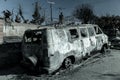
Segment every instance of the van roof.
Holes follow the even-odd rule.
[[[79,25],[60,25],[56,26],[52,25],[48,26],[41,26],[37,29],[33,29],[35,30],[48,29],[61,29],[65,28],[63,29],[68,28],[72,28],[85,27],[89,27],[98,26],[94,24],[81,24]]]

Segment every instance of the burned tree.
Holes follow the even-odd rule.
[[[39,9],[40,11],[41,7],[40,8],[37,1],[35,4],[35,9],[33,15],[32,14],[33,20],[32,19],[31,23],[36,24],[42,24],[40,23],[44,22],[44,17],[41,17],[40,12],[39,14]]]
[[[91,22],[94,15],[92,8],[89,4],[84,4],[77,6],[74,11],[73,13],[73,17],[74,16],[78,19],[82,21],[84,23],[88,23],[89,22],[90,23]]]
[[[15,22],[20,23],[21,21],[21,17],[20,19],[19,15],[16,15]]]
[[[10,11],[8,10],[4,11],[3,12],[5,20],[6,21],[4,22],[11,23],[10,15],[11,16],[12,15]]]
[[[27,21],[24,17],[23,15],[23,11],[21,5],[19,5],[19,12],[18,13],[21,17],[24,23],[27,23]],[[17,17],[17,16],[16,15],[16,17]]]

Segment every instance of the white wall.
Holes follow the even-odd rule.
[[[40,26],[38,25],[29,24],[19,23],[12,23],[10,26],[9,24],[5,25],[4,21],[3,24],[4,22],[3,29],[3,34],[4,34],[2,38],[0,37],[1,40],[3,37],[3,41],[8,43],[11,42],[20,42],[21,41],[25,30],[30,29],[38,29],[36,28]]]
[[[27,24],[19,23],[12,23],[10,27],[10,25],[4,25],[4,27],[3,25],[4,29],[3,31],[5,35],[3,36],[23,36],[25,30],[30,29],[38,29],[36,28],[40,25]]]

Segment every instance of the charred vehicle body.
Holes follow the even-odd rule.
[[[24,64],[29,66],[28,67],[28,68],[32,66],[38,70],[43,70],[43,69],[48,71],[48,73],[52,73],[53,72],[62,66],[65,68],[67,68],[71,66],[74,62],[83,58],[86,56],[91,54],[91,52],[96,51],[98,51],[105,52],[105,51],[108,46],[108,38],[97,25],[86,24],[82,24],[77,26],[62,27],[54,28],[56,27],[42,28],[44,29],[29,30],[25,31],[22,44],[23,60]]]

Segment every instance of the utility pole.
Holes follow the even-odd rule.
[[[50,8],[51,12],[50,10],[51,16],[51,23],[53,21],[52,14],[52,4],[50,4]]]
[[[51,19],[50,17],[51,21],[52,22],[53,22],[52,11],[52,7],[54,3],[55,5],[55,2],[49,1],[48,2],[50,5],[50,13]]]
[[[11,20],[13,22],[14,15],[13,10],[15,9],[12,9],[12,13]]]

